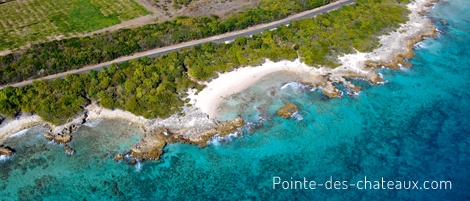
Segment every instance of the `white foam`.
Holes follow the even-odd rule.
[[[220,146],[221,140],[224,139],[218,136],[220,135],[216,135],[212,137],[211,140],[210,140],[206,143],[209,145]]]
[[[25,134],[26,134],[29,129],[29,128],[22,130],[10,136],[11,137],[19,137]]]
[[[88,121],[82,125],[89,127],[93,127],[92,128],[97,126],[102,120],[103,119],[93,119],[95,120]]]
[[[288,88],[295,89],[299,89],[299,88],[303,89],[307,87],[307,86],[299,82],[291,82],[289,83],[288,83],[284,85],[280,88],[282,90]]]
[[[309,91],[315,92],[314,91],[320,90],[318,91],[322,91],[324,89],[320,86],[313,88]]]
[[[303,120],[303,116],[297,112],[296,112],[292,114],[291,117],[292,118],[293,118],[299,121]]]
[[[4,162],[12,158],[11,156],[1,155],[0,156],[0,162]]]
[[[414,48],[419,49],[424,49],[428,48],[428,46],[425,41],[423,41],[416,43],[414,46]]]
[[[225,136],[224,140],[227,142],[229,142],[233,140],[234,138],[238,137],[238,134],[236,133],[232,133],[228,134],[227,136]]]
[[[141,162],[137,161],[135,167],[137,172],[140,172],[141,171],[143,166]]]
[[[61,144],[59,143],[57,143],[53,140],[49,141],[48,140],[47,144],[55,146],[61,146]]]

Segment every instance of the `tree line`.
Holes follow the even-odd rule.
[[[92,35],[85,37],[78,37],[55,41],[45,42],[33,45],[25,51],[19,51],[0,57],[0,85],[18,82],[33,78],[36,78],[80,68],[87,65],[97,64],[135,53],[155,48],[167,46],[191,40],[204,38],[236,30],[244,29],[254,25],[274,21],[295,13],[315,8],[334,0],[308,0],[298,1],[276,0],[261,0],[258,7],[246,9],[227,18],[222,19],[215,15],[204,17],[191,18],[182,16],[170,21],[157,24],[152,24],[130,29],[124,29]]]
[[[68,75],[63,79],[36,81],[32,85],[16,88],[8,87],[0,91],[0,113],[13,117],[20,112],[35,113],[42,117],[47,121],[57,124],[63,123],[75,115],[82,112],[84,107],[93,101],[106,108],[119,108],[147,118],[165,117],[181,111],[181,107],[187,103],[186,94],[187,88],[203,89],[196,81],[208,81],[216,76],[216,72],[226,72],[241,66],[261,64],[267,58],[273,61],[300,59],[312,66],[326,66],[333,67],[337,66],[335,59],[339,55],[356,51],[368,51],[378,46],[377,36],[392,29],[396,29],[400,23],[406,22],[408,12],[404,4],[395,0],[358,0],[356,4],[309,19],[298,20],[289,26],[281,26],[274,30],[256,34],[251,37],[240,37],[231,43],[207,43],[153,58],[143,58],[113,65],[98,72],[94,71],[76,75]]]

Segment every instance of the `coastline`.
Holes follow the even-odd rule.
[[[52,124],[43,121],[41,117],[37,115],[24,115],[16,119],[6,119],[0,126],[0,143],[7,138],[25,129],[27,129],[36,126],[48,126]]]
[[[0,126],[0,142],[9,137],[25,129],[37,126],[42,126],[49,129],[51,134],[55,135],[60,134],[65,130],[73,126],[80,126],[87,122],[99,119],[120,119],[130,123],[128,124],[137,124],[145,132],[151,131],[160,127],[166,127],[170,129],[177,130],[181,129],[184,127],[193,127],[196,129],[202,127],[208,127],[206,129],[215,127],[218,122],[210,119],[204,114],[197,109],[193,108],[184,108],[183,112],[187,115],[183,116],[173,115],[171,117],[164,119],[147,119],[141,116],[137,116],[129,112],[123,110],[117,109],[112,110],[104,108],[94,103],[93,103],[85,107],[85,111],[83,114],[79,115],[69,122],[65,124],[57,126],[43,120],[37,115],[24,115],[14,120],[5,120]]]
[[[196,96],[192,90],[189,94],[190,102],[211,118],[216,118],[216,112],[219,105],[226,97],[239,92],[249,87],[257,81],[270,74],[281,71],[288,71],[296,73],[302,83],[309,84],[313,87],[322,87],[323,93],[331,98],[340,97],[343,95],[331,84],[335,83],[342,84],[348,89],[351,90],[351,94],[358,93],[360,89],[345,79],[366,79],[372,84],[380,84],[384,81],[381,76],[372,68],[377,68],[386,67],[395,69],[411,66],[404,60],[411,58],[414,54],[412,49],[414,44],[418,43],[426,37],[435,37],[438,32],[430,20],[423,15],[428,7],[433,5],[438,0],[416,0],[408,5],[408,9],[412,12],[408,15],[409,20],[400,26],[396,31],[380,36],[380,46],[373,51],[365,53],[359,52],[338,57],[341,65],[334,69],[325,67],[315,68],[307,65],[299,60],[274,62],[267,60],[262,65],[254,67],[249,66],[236,69],[230,72],[218,74],[218,77],[207,83],[205,88]]]
[[[360,88],[353,85],[347,79],[366,79],[372,84],[380,84],[384,81],[374,68],[384,66],[392,68],[407,67],[404,59],[412,57],[412,47],[424,37],[436,33],[436,29],[430,20],[423,15],[427,7],[436,2],[435,0],[416,0],[407,6],[410,11],[409,20],[398,29],[386,35],[380,36],[380,47],[371,52],[365,53],[358,52],[341,56],[338,59],[341,65],[335,69],[324,67],[316,68],[307,66],[299,60],[274,62],[267,60],[262,65],[254,67],[242,67],[226,73],[221,73],[218,77],[207,83],[205,88],[196,95],[194,91],[190,91],[189,96],[194,107],[183,108],[184,116],[174,115],[165,119],[147,119],[119,109],[111,110],[103,108],[93,103],[87,106],[84,113],[67,124],[56,126],[44,121],[37,115],[22,116],[15,120],[5,120],[0,126],[0,142],[12,135],[30,127],[39,126],[46,126],[54,134],[63,133],[64,129],[69,129],[72,125],[79,126],[85,122],[97,119],[121,119],[139,125],[145,133],[145,137],[149,137],[167,132],[160,129],[164,128],[176,138],[164,140],[168,142],[181,141],[192,143],[197,143],[214,135],[206,134],[210,131],[214,131],[221,124],[215,120],[218,106],[227,96],[240,92],[249,87],[262,78],[275,72],[288,71],[296,74],[301,82],[316,87],[321,87],[325,95],[331,98],[342,97],[342,92],[335,88],[333,83],[343,84],[353,94],[359,92]],[[151,141],[143,139],[134,147],[139,148],[148,146]]]
[[[196,95],[193,90],[189,93],[190,103],[201,110],[201,111],[209,116],[209,118],[215,118],[217,106],[227,97],[240,92],[248,88],[262,78],[270,74],[281,71],[287,71],[295,73],[299,76],[304,77],[302,74],[311,75],[310,80],[313,81],[318,82],[322,80],[321,76],[317,76],[325,73],[325,68],[313,68],[309,67],[297,59],[294,61],[289,61],[285,60],[277,62],[273,62],[267,59],[262,65],[254,67],[246,67],[238,68],[230,72],[219,74],[217,78],[206,84],[206,87]]]

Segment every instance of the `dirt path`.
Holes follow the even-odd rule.
[[[46,79],[46,80],[64,77],[69,74],[77,74],[86,72],[92,70],[99,70],[104,67],[108,66],[113,63],[120,63],[126,61],[143,57],[150,57],[178,50],[187,47],[189,47],[209,42],[220,42],[229,41],[241,36],[247,36],[264,31],[265,30],[274,28],[280,25],[290,24],[290,21],[310,17],[342,7],[344,5],[355,3],[355,0],[341,0],[336,2],[291,16],[287,18],[273,22],[250,27],[246,29],[227,33],[207,38],[187,42],[159,48],[133,54],[133,55],[121,57],[114,60],[81,68],[47,76],[41,78],[28,80],[13,84],[1,86],[0,89],[8,86],[19,87],[31,84],[35,80]]]

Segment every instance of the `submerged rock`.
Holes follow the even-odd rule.
[[[44,136],[47,140],[57,142],[55,143],[64,144],[70,142],[72,140],[72,136],[69,134],[65,134],[53,135],[50,133],[45,133]]]
[[[283,118],[288,118],[294,114],[294,113],[298,112],[298,108],[295,104],[288,102],[286,104],[277,111],[277,114]]]
[[[55,136],[48,132],[43,134],[46,139],[50,141],[53,141],[55,137],[53,137]]]
[[[167,144],[179,142],[180,143],[200,145],[199,147],[207,146],[207,142],[210,141],[212,136],[217,136],[222,138],[230,134],[240,132],[237,130],[245,124],[244,120],[240,117],[233,120],[217,124],[215,128],[200,131],[190,134],[185,133],[191,130],[191,128],[182,128],[178,130],[172,130],[165,128],[157,128],[151,131],[129,151],[123,155],[130,155],[131,159],[127,162],[134,164],[138,161],[155,160],[159,160],[164,148]],[[114,157],[114,161],[119,161],[125,158],[120,154],[119,154]]]
[[[336,88],[334,87],[324,87],[322,90],[323,94],[330,98],[338,98],[342,97],[342,92]]]
[[[66,135],[59,135],[55,136],[54,141],[57,143],[65,143],[63,144],[70,142],[72,140],[72,136],[68,134],[64,134]]]
[[[356,86],[349,82],[348,82],[344,84],[347,89],[347,92],[349,96],[354,96],[354,95],[359,93],[361,89],[361,87],[360,86]]]
[[[441,19],[443,20],[440,20],[441,24],[443,25],[447,25],[447,21],[445,19]]]
[[[78,126],[74,124],[70,127],[70,131],[73,132],[77,131],[78,127]]]
[[[150,146],[143,149],[144,150],[134,149],[130,149],[132,150],[127,153],[128,154],[135,160],[142,161],[154,159],[152,160],[158,160],[160,159],[160,155],[163,154],[162,148],[165,146]]]
[[[66,144],[64,144],[64,148],[67,154],[70,155],[72,155],[76,152]]]
[[[124,159],[124,156],[120,154],[117,154],[114,158],[114,159],[116,162],[120,161]]]
[[[14,150],[11,148],[7,146],[1,145],[0,146],[0,156],[4,155],[7,156],[12,156],[14,154]]]

